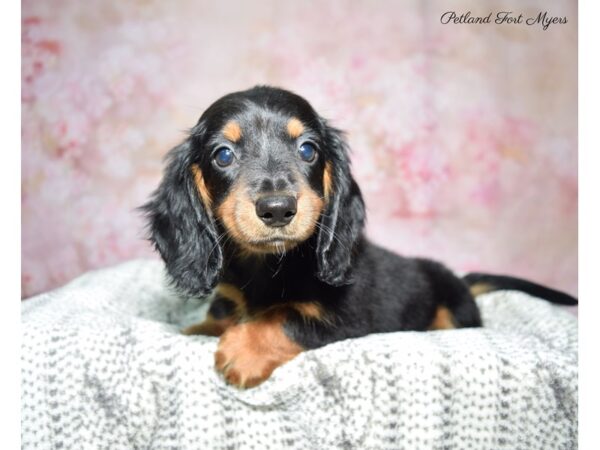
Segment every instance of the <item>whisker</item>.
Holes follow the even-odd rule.
[[[349,249],[340,239],[336,234],[334,230],[329,227],[328,226],[321,223],[316,223],[316,226],[320,229],[331,233],[333,238],[338,242],[340,246],[346,250],[350,250]]]
[[[210,258],[210,257],[214,251],[219,245],[222,239],[225,238],[229,238],[228,232],[224,232],[217,236],[217,238],[215,244],[209,252],[207,257],[206,260],[206,265],[205,270],[208,270],[208,265]]]

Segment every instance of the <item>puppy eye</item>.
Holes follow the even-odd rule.
[[[316,151],[314,147],[311,143],[306,142],[302,144],[299,148],[299,153],[302,160],[306,162],[311,162],[315,159],[316,155]]]
[[[220,147],[215,154],[214,159],[217,164],[221,167],[225,167],[230,165],[234,159],[234,154],[232,150],[226,147]]]

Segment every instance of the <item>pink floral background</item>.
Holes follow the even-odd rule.
[[[178,143],[208,105],[223,94],[261,84],[279,85],[305,96],[319,112],[349,133],[355,175],[365,194],[369,212],[368,233],[376,241],[403,254],[431,256],[458,270],[483,270],[525,276],[575,294],[577,290],[577,1],[348,1],[128,1],[24,0],[22,4],[22,291],[23,298],[58,286],[83,272],[137,257],[156,257],[146,241],[143,220],[135,210],[159,183],[164,153]],[[533,16],[542,11],[569,19],[567,24],[548,27],[519,25],[441,25],[439,16],[449,10],[480,15],[506,10]]]

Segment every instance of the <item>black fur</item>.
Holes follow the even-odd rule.
[[[187,294],[200,297],[207,296],[218,282],[230,283],[244,293],[246,321],[273,307],[304,303],[318,305],[321,312],[318,317],[304,317],[299,310],[289,309],[284,327],[288,336],[305,348],[315,348],[337,340],[381,332],[429,329],[440,306],[450,311],[454,327],[476,327],[481,325],[481,319],[469,287],[484,281],[489,289],[516,288],[564,305],[568,296],[545,288],[532,290],[526,281],[492,276],[470,275],[463,280],[438,263],[429,260],[404,258],[368,242],[363,235],[365,208],[359,187],[351,175],[347,144],[342,133],[317,114],[304,99],[287,91],[268,87],[257,87],[246,91],[229,94],[211,105],[192,130],[188,139],[170,153],[164,179],[150,202],[143,207],[148,216],[152,240],[165,261],[169,273],[177,287]],[[313,233],[286,253],[251,254],[228,228],[217,210],[232,193],[234,183],[244,180],[244,191],[252,201],[269,192],[291,192],[298,196],[303,182],[319,197],[325,197],[324,174],[327,162],[331,166],[332,194],[325,202]],[[194,163],[200,168],[212,200],[209,208],[201,200],[190,169]],[[236,152],[235,163],[225,169],[215,164],[214,154],[224,144]],[[309,163],[298,160],[297,149],[304,139],[310,139],[317,149],[317,158]],[[223,127],[230,119],[241,125],[242,136],[238,143],[227,142],[222,135]],[[305,126],[303,137],[295,139],[285,134],[285,124],[294,116]]]
[[[350,251],[361,234],[365,224],[365,205],[359,188],[351,174],[347,146],[340,131],[326,125],[325,121],[322,121],[325,132],[325,142],[330,151],[330,156],[333,169],[333,190],[336,194],[327,207],[321,219],[322,228],[319,234],[317,242],[318,266],[317,276],[322,281],[334,286],[339,286],[351,283],[352,279],[350,273],[352,252]]]
[[[469,273],[463,279],[468,285],[488,285],[491,290],[516,290],[521,291],[533,296],[545,299],[553,303],[569,306],[573,306],[579,304],[577,299],[563,292],[546,287],[530,281],[503,275],[496,275],[481,273]]]
[[[217,234],[214,221],[200,201],[189,169],[193,146],[190,138],[170,152],[164,177],[152,200],[143,207],[147,213],[150,225],[151,240],[166,263],[167,271],[178,288],[190,295],[203,297],[211,293],[219,278],[223,260],[222,251],[217,241]]]

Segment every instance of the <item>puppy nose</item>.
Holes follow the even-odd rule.
[[[297,209],[296,199],[291,196],[267,196],[259,199],[256,203],[256,214],[265,224],[271,227],[281,227],[286,225],[292,220],[296,213]]]

